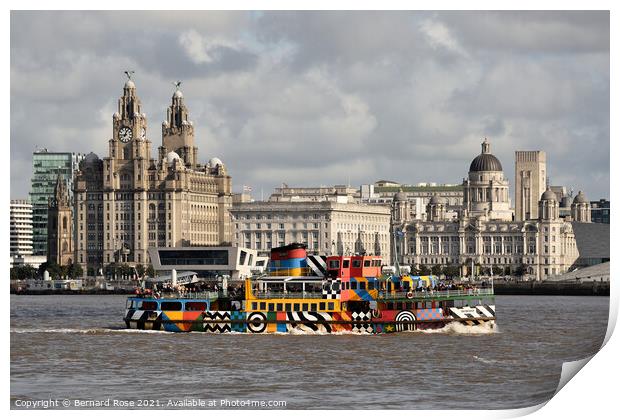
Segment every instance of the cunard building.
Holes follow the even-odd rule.
[[[560,218],[558,197],[549,188],[539,197],[535,219],[515,221],[511,210],[509,194],[509,182],[504,176],[501,163],[490,151],[490,144],[485,140],[482,145],[482,153],[472,160],[467,178],[463,180],[463,205],[456,218],[448,215],[446,198],[434,196],[426,205],[426,220],[414,220],[411,216],[410,202],[402,191],[394,196],[392,208],[392,231],[399,262],[417,267],[450,266],[457,268],[460,275],[476,274],[493,270],[493,274],[515,274],[521,272],[534,278],[541,279],[566,272],[573,266],[579,255],[572,223],[590,223],[589,214],[583,194],[578,195],[573,203],[571,217]]]
[[[74,192],[76,215],[76,260],[90,275],[114,262],[127,263],[133,265],[149,263],[147,250],[151,247],[201,246],[226,244],[231,241],[231,227],[229,211],[232,204],[231,179],[224,164],[215,157],[206,164],[197,163],[198,150],[194,141],[194,127],[178,83],[161,129],[162,141],[155,157],[151,157],[151,143],[146,115],[142,111],[135,85],[129,72],[129,78],[118,101],[118,109],[112,117],[112,137],[108,142],[108,156],[102,159],[93,153],[86,156],[76,173]]]

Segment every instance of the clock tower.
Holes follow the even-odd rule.
[[[167,111],[167,118],[162,124],[162,148],[160,148],[160,157],[171,152],[176,152],[183,161],[185,166],[189,168],[196,168],[197,164],[197,148],[194,144],[194,128],[193,123],[189,118],[188,109],[184,103],[183,93],[180,90],[181,81],[175,83],[176,89],[172,97],[172,102]]]

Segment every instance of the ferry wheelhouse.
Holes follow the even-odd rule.
[[[124,320],[128,328],[182,332],[183,331],[269,333],[283,333],[300,331],[329,333],[344,332],[371,334],[441,328],[452,322],[493,327],[496,319],[493,288],[485,285],[443,283],[435,276],[417,276],[382,273],[382,257],[361,255],[347,256],[323,256],[307,255],[304,244],[291,244],[286,246],[272,249],[271,257],[266,274],[246,279],[240,288],[224,288],[218,291],[162,293],[158,292],[141,294],[128,298]]]

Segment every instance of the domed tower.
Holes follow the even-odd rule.
[[[552,190],[548,188],[542,195],[539,202],[538,211],[539,220],[553,221],[559,219],[559,205],[556,194]]]
[[[474,158],[470,165],[468,178],[463,180],[464,198],[464,206],[471,217],[486,217],[491,220],[497,220],[512,221],[513,214],[510,208],[509,187],[509,181],[505,179],[501,163],[494,155],[490,153],[490,144],[486,138],[481,145],[482,150],[481,154]]]
[[[430,200],[426,207],[427,221],[442,221],[446,219],[446,199],[438,195],[434,195]]]
[[[167,118],[162,124],[162,145],[166,152],[174,152],[178,154],[183,161],[185,166],[192,168],[196,168],[197,158],[197,149],[194,145],[194,129],[193,122],[189,120],[188,108],[185,106],[183,94],[180,90],[181,82],[175,82],[176,89],[172,97],[172,102],[167,111]]]
[[[591,207],[589,202],[582,191],[579,191],[575,197],[571,206],[571,215],[574,222],[591,223]]]
[[[408,222],[410,218],[410,208],[411,204],[408,200],[407,195],[403,191],[401,187],[399,192],[394,195],[392,207],[392,220],[394,224],[402,224]]]

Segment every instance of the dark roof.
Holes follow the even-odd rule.
[[[579,258],[610,258],[610,225],[601,223],[591,223],[571,222],[572,224],[579,253]]]
[[[435,186],[408,186],[404,185],[399,187],[395,186],[389,187],[375,187],[375,192],[397,192],[401,189],[405,192],[435,192],[458,191],[463,191],[463,185]]]
[[[502,166],[499,160],[493,155],[489,153],[482,153],[472,160],[469,171],[471,172],[492,171],[503,171]]]

